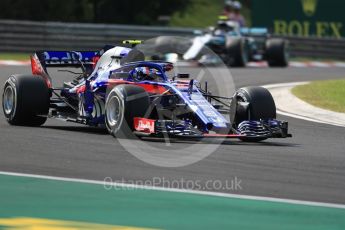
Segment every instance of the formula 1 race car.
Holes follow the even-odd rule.
[[[192,39],[177,39],[173,37],[163,36],[157,39],[156,44],[156,51],[164,54],[165,55],[172,53],[179,54],[181,59],[188,61],[196,60],[201,64],[216,64],[221,61],[225,63],[226,65],[234,67],[245,67],[248,62],[253,62],[266,61],[270,67],[287,67],[289,63],[289,50],[288,41],[280,38],[271,38],[268,33],[268,30],[264,28],[240,28],[239,24],[221,16],[216,27],[211,27],[205,31],[194,31],[197,36]],[[218,56],[206,54],[205,47],[213,51]]]
[[[70,122],[74,122],[90,126],[100,126],[106,128],[114,137],[127,138],[138,136],[161,137],[165,135],[170,137],[193,138],[218,137],[231,138],[238,138],[244,141],[259,141],[269,138],[283,138],[292,136],[288,133],[288,123],[276,120],[276,111],[275,104],[271,95],[266,89],[258,87],[248,87],[239,89],[232,98],[228,98],[212,95],[197,82],[193,79],[187,80],[189,74],[178,74],[168,77],[173,72],[173,65],[167,62],[159,61],[144,61],[144,54],[136,49],[118,46],[114,47],[108,46],[100,52],[49,51],[38,52],[31,56],[32,75],[11,75],[5,84],[3,93],[2,104],[5,116],[9,124],[14,125],[39,126],[44,124],[49,117]],[[71,72],[69,67],[80,67],[84,72],[70,82],[65,82],[62,87],[54,87],[50,76],[47,71],[47,67],[66,67],[66,71]],[[225,118],[230,115],[230,120]]]

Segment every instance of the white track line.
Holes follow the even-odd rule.
[[[26,66],[30,65],[30,61],[22,61],[6,60],[0,60],[0,65],[5,66]]]
[[[277,113],[278,114],[302,120],[304,120],[317,123],[331,125],[339,127],[345,127],[345,125],[340,122],[333,121],[330,119],[321,119],[313,118],[313,116],[309,116],[304,114],[299,114],[284,110],[285,109],[279,108],[277,107]],[[286,88],[309,83],[310,82],[293,82],[291,83],[283,83],[267,85],[261,86],[268,89]],[[319,110],[321,109],[310,105],[310,114],[314,114],[312,112],[315,110]],[[329,113],[333,113],[335,112],[329,111]],[[323,111],[327,112],[326,110],[322,109]],[[278,104],[277,106],[279,105],[279,103],[275,103]],[[313,108],[315,109],[313,111],[312,107]],[[296,100],[298,100],[297,97]]]
[[[277,110],[277,114],[290,117],[302,120],[304,120],[316,123],[331,125],[341,127],[345,127],[345,126],[344,126],[330,122],[326,122],[310,118],[295,114],[289,113],[290,112],[286,112],[279,110]]]
[[[277,198],[268,197],[264,197],[245,195],[230,194],[204,191],[188,190],[179,189],[149,186],[137,185],[133,184],[117,183],[113,182],[112,185],[118,187],[141,189],[160,191],[169,192],[183,193],[199,195],[214,196],[219,197],[241,199],[271,202],[291,204],[300,205],[314,206],[319,207],[332,208],[345,209],[345,204],[336,204],[330,203],[316,202],[297,200]],[[71,178],[60,177],[41,175],[20,173],[0,171],[0,175],[14,176],[21,177],[33,178],[51,180],[69,182],[83,183],[90,184],[102,185],[104,186],[106,182],[102,181]]]

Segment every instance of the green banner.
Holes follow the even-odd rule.
[[[345,24],[345,15],[344,11],[345,7],[345,0],[252,0],[252,16],[253,26],[258,27],[267,27],[274,33],[280,35],[314,36],[321,37],[330,37],[341,38],[345,36],[344,26]]]

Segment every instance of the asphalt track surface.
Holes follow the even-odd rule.
[[[158,177],[168,180],[197,180],[204,184],[209,180],[229,181],[235,177],[241,180],[241,190],[222,190],[218,192],[239,194],[335,203],[345,204],[345,128],[309,122],[292,118],[279,116],[280,119],[290,122],[290,131],[295,136],[290,139],[274,139],[259,143],[243,143],[237,140],[225,142],[212,154],[206,158],[189,166],[174,168],[158,167],[143,162],[127,152],[116,139],[107,134],[104,130],[86,127],[80,125],[53,120],[49,120],[44,126],[39,128],[18,127],[8,126],[1,111],[0,116],[0,171],[5,171],[96,180],[102,180],[106,177],[110,177],[114,180],[131,181],[150,181]],[[290,68],[286,69],[250,68],[231,70],[237,88],[250,85],[263,85],[277,83],[341,78],[345,78],[345,68]],[[13,73],[30,73],[30,67],[0,67],[0,85]],[[190,143],[176,141],[172,143],[172,148],[181,149],[181,153]],[[149,144],[158,148],[164,144],[160,140]],[[68,79],[60,72],[56,78],[61,82]],[[191,73],[200,71],[194,67],[184,69]],[[208,190],[219,191],[209,187]],[[199,143],[205,145],[214,143]]]

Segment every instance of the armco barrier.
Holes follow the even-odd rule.
[[[5,20],[0,20],[0,51],[17,52],[32,52],[36,50],[43,50],[47,49],[54,50],[58,50],[69,49],[78,50],[99,49],[106,44],[115,44],[125,39],[147,39],[162,35],[187,36],[192,36],[194,29],[190,28],[157,27],[143,26],[97,24],[79,23],[41,22]],[[285,37],[290,41],[291,51],[291,55],[296,56],[324,58],[334,58],[345,59],[345,39],[326,39],[314,38],[292,37]]]
[[[72,49],[76,50],[97,49],[101,48],[106,44],[113,44],[125,39],[147,39],[161,35],[169,35],[184,36],[193,34],[193,29],[161,27],[136,26],[122,25],[89,24],[85,23],[70,23],[48,22],[14,21],[10,20],[0,20],[0,51],[31,52],[35,50],[54,49]]]
[[[326,38],[302,37],[285,37],[290,41],[291,51],[293,56],[305,57],[320,58],[326,58],[345,59],[345,39]]]

